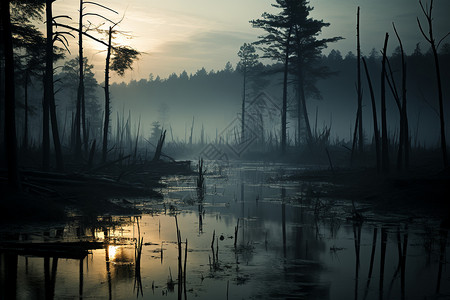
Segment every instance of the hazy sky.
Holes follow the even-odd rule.
[[[243,42],[254,42],[262,32],[251,27],[249,20],[259,18],[264,11],[275,13],[279,10],[270,7],[274,1],[264,0],[229,0],[225,1],[211,0],[113,0],[105,1],[96,1],[118,11],[120,15],[116,15],[90,4],[86,4],[86,12],[100,13],[114,20],[119,20],[124,14],[124,19],[118,28],[133,36],[132,40],[125,37],[116,39],[122,43],[129,45],[144,53],[134,67],[133,71],[128,71],[124,79],[114,75],[111,80],[116,81],[147,78],[151,72],[164,78],[174,72],[178,74],[185,70],[190,74],[204,66],[208,71],[222,69],[227,61],[231,61],[234,67],[238,60],[237,53]],[[398,44],[392,31],[392,21],[395,23],[404,43],[407,52],[411,52],[417,42],[421,42],[422,49],[429,48],[418,30],[416,16],[425,22],[417,0],[311,0],[310,4],[314,7],[311,16],[332,24],[323,31],[323,37],[341,36],[346,39],[330,45],[329,49],[339,49],[344,55],[349,51],[355,52],[356,20],[356,11],[358,4],[361,8],[361,40],[363,52],[369,53],[372,48],[380,49],[383,44],[385,32],[389,32],[391,36],[389,49],[394,49]],[[104,46],[85,40],[85,55],[94,66],[97,80],[102,83],[105,55]],[[440,37],[450,30],[450,0],[435,0],[435,16],[436,36]],[[73,17],[72,25],[76,25],[79,0],[58,0],[53,3],[54,15],[67,14]],[[70,45],[74,56],[77,52],[77,41],[71,38]],[[92,23],[97,24],[103,21],[97,17],[87,17]]]

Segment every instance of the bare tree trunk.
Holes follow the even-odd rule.
[[[84,74],[84,68],[83,45],[82,33],[83,25],[82,23],[83,19],[83,7],[84,1],[80,0],[80,6],[79,29],[79,55],[80,63],[79,61],[80,72],[80,76],[79,80],[81,96],[80,95],[81,101],[81,119],[83,135],[84,152],[86,156],[88,153],[88,137],[86,125],[85,98]]]
[[[283,88],[282,112],[281,129],[281,150],[282,154],[285,154],[286,150],[286,142],[287,120],[287,86],[289,60],[290,44],[290,38],[292,30],[292,25],[289,29],[288,34],[286,38],[285,55],[284,67]]]
[[[112,29],[110,26],[109,30],[108,45],[106,60],[105,71],[105,84],[104,88],[105,92],[105,115],[103,133],[103,139],[102,158],[102,162],[105,163],[107,156],[108,136],[110,116],[110,106],[109,83],[109,68],[110,64],[111,46],[112,33]]]
[[[88,141],[89,137],[87,127],[86,121],[86,117],[85,106],[86,108],[85,101],[85,97],[84,82],[83,85],[82,91],[81,106],[81,118],[82,122],[83,140],[84,150],[85,156],[88,152]]]
[[[83,4],[83,0],[80,0],[79,13],[79,53],[78,57],[79,61],[79,84],[77,94],[76,116],[76,120],[75,124],[76,128],[75,132],[76,136],[75,151],[75,159],[78,160],[81,158],[81,116],[82,104],[84,96],[84,83],[83,60],[83,52],[82,37],[83,31],[82,33]]]
[[[387,127],[386,112],[385,86],[386,68],[386,56],[387,46],[389,35],[390,34],[386,33],[384,45],[383,50],[382,69],[381,76],[381,106],[382,128],[382,145],[381,149],[382,163],[382,170],[385,174],[389,172],[389,152]]]
[[[191,131],[189,140],[189,144],[192,145],[193,141],[193,136],[194,122],[195,118],[194,120],[194,115],[193,118],[191,129],[190,131]]]
[[[365,59],[363,57],[362,59],[365,70],[366,75],[368,82],[371,98],[373,117],[374,137],[375,141],[376,155],[377,167],[377,171],[380,172],[381,170],[381,165],[380,144],[380,139],[377,118],[375,99],[373,88]]]
[[[440,118],[440,123],[441,145],[441,149],[443,157],[443,163],[445,168],[449,167],[448,166],[448,160],[446,144],[445,129],[445,123],[443,101],[442,86],[440,72],[439,60],[437,52],[437,50],[434,44],[433,43],[432,48],[434,58],[436,73],[437,82],[438,88],[439,106]]]
[[[24,86],[24,130],[22,146],[22,150],[26,153],[28,149],[28,109],[29,111],[28,104],[28,79],[29,77],[28,70],[25,71]]]
[[[44,98],[50,112],[50,116],[52,128],[52,134],[54,145],[55,154],[56,162],[56,166],[58,171],[62,171],[64,168],[58,129],[56,112],[56,108],[54,96],[53,75],[53,33],[52,0],[46,0],[46,22],[47,28],[46,51],[45,83],[44,84]]]
[[[417,19],[420,30],[425,39],[430,43],[434,58],[438,91],[439,105],[440,124],[441,146],[444,167],[447,168],[448,166],[447,147],[446,145],[445,128],[443,100],[442,88],[440,70],[439,60],[437,50],[437,48],[446,36],[439,41],[437,45],[436,45],[433,33],[432,18],[433,0],[431,0],[430,5],[428,11],[424,9],[422,2],[419,0],[419,3],[424,14],[427,20],[429,28],[428,37],[423,30],[419,19]]]
[[[356,149],[357,135],[358,131],[359,115],[358,110],[357,112],[355,122],[355,127],[354,127],[352,143],[351,154],[351,165],[353,165],[354,158]],[[351,134],[351,131],[350,132]]]
[[[8,182],[11,188],[15,190],[20,190],[20,183],[18,167],[17,150],[17,143],[15,117],[15,93],[14,70],[14,62],[12,38],[12,33],[9,1],[1,1],[1,16],[3,27],[3,38],[5,62],[5,112],[5,142],[6,158],[8,173]]]
[[[364,145],[363,134],[362,111],[362,102],[361,79],[361,61],[360,38],[360,32],[359,28],[360,14],[360,8],[358,5],[357,12],[357,90],[358,96],[357,94],[358,100],[358,129],[359,133],[358,144],[358,149],[361,154],[362,154]]]
[[[50,117],[49,116],[49,110],[48,97],[47,95],[48,91],[46,76],[45,71],[43,79],[44,78],[43,82],[44,90],[44,95],[42,104],[43,106],[43,131],[42,144],[43,156],[42,167],[44,171],[48,171],[50,164],[50,150],[49,121]]]
[[[408,123],[407,112],[406,82],[406,64],[404,52],[402,42],[396,29],[393,23],[393,27],[399,43],[401,51],[402,71],[402,103],[400,115],[400,138],[398,158],[398,166],[400,170],[402,168],[403,162],[402,152],[404,152],[404,165],[407,170],[409,166],[409,150],[410,148]]]

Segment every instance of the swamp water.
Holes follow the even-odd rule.
[[[423,218],[408,219],[399,215],[378,215],[367,210],[363,214],[366,218],[362,223],[351,219],[352,203],[344,199],[321,198],[320,193],[312,192],[309,184],[276,180],[295,170],[279,164],[241,164],[223,166],[211,162],[207,167],[205,195],[197,193],[195,176],[173,176],[161,179],[166,186],[161,191],[164,195],[164,202],[147,199],[115,199],[120,203],[140,208],[144,213],[140,216],[102,216],[93,221],[75,217],[66,224],[35,226],[31,228],[1,228],[1,237],[13,236],[15,240],[39,242],[99,241],[109,243],[101,249],[91,250],[87,256],[76,258],[27,256],[14,253],[0,253],[0,295],[6,299],[132,299],[136,298],[153,299],[397,299],[450,299],[450,273],[446,264],[448,249],[447,231],[440,230],[439,221]],[[176,222],[180,231],[181,249],[179,249]],[[181,252],[181,267],[178,259]]]

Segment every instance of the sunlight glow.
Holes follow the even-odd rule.
[[[109,260],[112,261],[114,260],[117,253],[117,251],[119,247],[117,246],[109,245],[108,250],[109,256]]]

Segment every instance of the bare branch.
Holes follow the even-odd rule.
[[[83,36],[84,35],[90,38],[95,41],[100,43],[107,47],[110,46],[107,43],[85,32],[83,32]],[[71,26],[63,24],[58,24],[58,26],[59,26],[76,31],[78,31],[79,30]],[[111,47],[115,50],[118,50],[114,47]]]
[[[396,86],[395,80],[394,78],[392,69],[388,58],[386,56],[386,60],[390,74],[390,79],[388,75],[388,74],[385,73],[385,76],[387,80],[389,86],[393,95],[398,108],[401,113],[401,108],[400,99]]]
[[[436,47],[436,49],[438,49],[441,43],[444,39],[450,35],[450,32],[448,32],[438,43]]]
[[[83,13],[83,17],[91,15],[92,16],[96,16],[104,19],[105,20],[114,24],[115,23],[111,20],[99,14],[95,13],[85,13],[84,15]]]
[[[394,21],[393,23],[392,21],[393,28],[397,38],[399,42],[400,46],[402,50],[403,53],[403,48],[402,43],[396,28],[395,25]]]
[[[66,15],[61,15],[53,17],[52,21],[54,21],[59,18],[66,18],[72,20],[72,18],[70,16]]]
[[[95,2],[87,1],[82,2],[85,4],[91,4],[96,5],[103,8],[115,13],[118,14],[118,12],[110,8]]]
[[[64,39],[67,44],[68,46],[69,44],[69,43],[66,37],[60,32],[55,32],[55,36],[62,37]],[[73,37],[76,37],[70,33],[67,33]]]
[[[53,43],[54,42],[58,41],[62,43],[64,47],[69,53],[70,55],[71,53],[68,47],[64,41],[65,40],[62,40],[59,36],[55,36],[53,39]]]
[[[421,32],[424,38],[430,43],[432,43],[432,42],[424,32],[421,25],[419,18],[417,18],[418,25]]]
[[[419,0],[419,4],[424,15],[427,17],[427,11],[425,9],[421,0]]]

